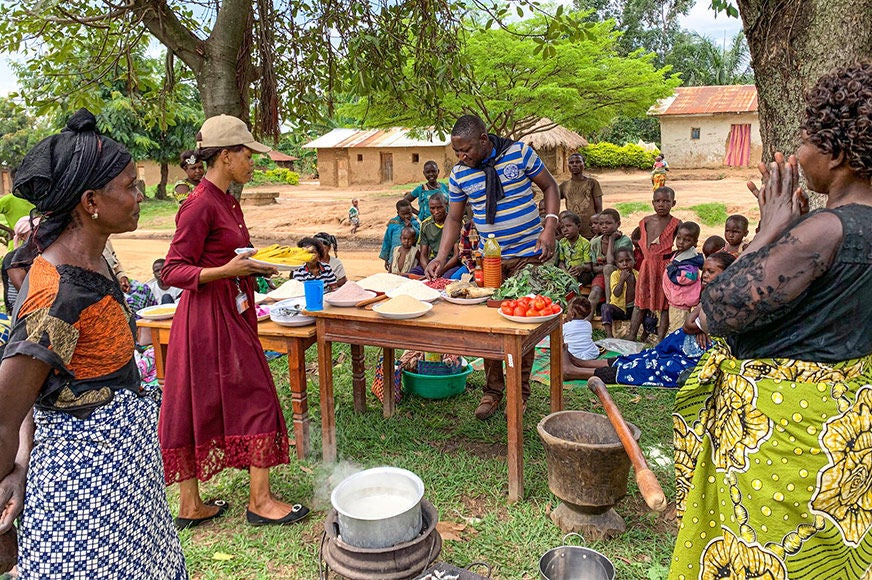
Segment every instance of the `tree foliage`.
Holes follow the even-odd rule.
[[[89,76],[90,70],[86,67],[57,75],[32,62],[16,68],[23,95],[27,95],[38,114],[50,118],[54,129],[61,129],[70,115],[80,107],[86,107],[96,115],[100,131],[123,144],[136,159],[151,159],[163,165],[178,163],[180,152],[195,146],[195,134],[204,120],[196,91],[188,80],[182,78],[172,86],[167,83],[165,61],[145,56],[144,41],[136,52],[115,63],[114,69],[101,71],[98,80]],[[82,43],[71,53],[80,62],[91,62],[99,56],[100,47]],[[158,185],[158,198],[165,198],[166,168],[162,168],[163,179]],[[55,96],[64,94],[65,98],[60,99]]]
[[[370,126],[395,126],[422,127],[433,126],[439,118],[455,119],[466,112],[480,115],[492,131],[518,139],[535,131],[547,130],[559,124],[586,134],[607,124],[618,115],[642,115],[656,99],[670,94],[679,81],[669,76],[667,68],[657,68],[653,65],[654,55],[640,50],[624,57],[618,55],[616,45],[618,38],[610,22],[591,23],[588,27],[585,39],[578,41],[559,41],[545,48],[534,40],[545,24],[544,18],[533,18],[504,28],[482,29],[470,35],[461,47],[461,57],[469,66],[466,76],[447,81],[437,105],[422,111],[417,104],[422,97],[421,91],[414,86],[414,70],[407,69],[408,90],[397,99],[392,94],[383,92],[361,97],[358,102],[341,108],[341,112],[354,115]],[[549,117],[555,125],[534,127],[542,117]],[[539,52],[547,51],[549,56],[543,59]]]
[[[591,18],[599,20],[611,19],[615,21],[617,30],[622,33],[618,43],[619,50],[625,55],[641,48],[655,52],[658,65],[663,65],[681,33],[679,18],[687,14],[694,4],[696,0],[574,0],[574,6],[580,10],[593,10]]]
[[[674,71],[680,73],[685,86],[748,84],[754,84],[754,74],[750,64],[750,53],[743,31],[739,31],[730,41],[729,46],[722,47],[710,38],[693,32],[682,32],[671,52],[666,59],[667,64],[672,65]]]
[[[251,109],[256,112],[254,131],[278,137],[279,121],[316,120],[333,113],[333,95],[341,88],[356,91],[401,94],[413,88],[421,95],[416,105],[422,110],[439,105],[441,88],[464,72],[464,64],[455,58],[464,20],[472,12],[498,25],[514,13],[509,9],[540,11],[533,0],[520,0],[511,6],[499,0],[255,0],[129,0],[123,4],[102,0],[6,0],[6,9],[0,16],[0,50],[22,52],[41,66],[52,67],[52,75],[61,75],[68,66],[89,68],[91,78],[104,78],[120,62],[129,62],[127,56],[146,33],[152,35],[188,67],[196,81],[207,117],[224,112],[248,120]],[[537,38],[543,43],[583,34],[583,26],[560,10],[549,19]],[[74,59],[75,47],[82,41],[101,48],[92,61],[84,62]]]
[[[46,129],[40,126],[29,116],[24,108],[8,97],[0,97],[0,167],[13,168],[17,167],[29,149],[47,133]]]

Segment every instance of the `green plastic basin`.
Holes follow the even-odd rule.
[[[406,391],[427,399],[442,399],[461,394],[465,389],[468,375],[474,370],[464,359],[459,373],[451,375],[427,375],[415,373],[408,371],[403,371],[403,384]]]

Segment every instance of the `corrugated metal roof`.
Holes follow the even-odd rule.
[[[304,145],[305,148],[354,148],[358,147],[379,148],[404,147],[444,147],[451,142],[447,139],[439,139],[437,135],[431,134],[430,139],[420,139],[412,138],[409,134],[409,129],[399,128],[362,130],[337,128],[322,136]]]
[[[649,109],[648,114],[654,116],[689,115],[702,115],[722,113],[733,113],[756,112],[758,108],[757,88],[753,85],[725,85],[721,86],[677,87],[675,94],[659,101]]]

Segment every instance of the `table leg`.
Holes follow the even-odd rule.
[[[156,328],[152,328],[152,338],[154,354],[156,375],[158,380],[161,385],[164,383],[165,373],[165,363],[167,351],[167,345],[162,342],[163,337],[161,329]]]
[[[355,413],[364,413],[366,410],[366,385],[365,364],[364,345],[359,345],[351,344],[352,377],[354,408]]]
[[[391,348],[383,348],[383,375],[384,379],[383,398],[383,416],[387,418],[392,416],[395,411],[395,405],[393,381],[395,365],[394,362],[394,350]]]
[[[550,335],[550,359],[551,413],[558,412],[563,410],[563,403],[562,399],[563,395],[562,361],[563,351],[562,326],[558,323]]]
[[[310,452],[310,437],[307,392],[307,382],[305,366],[305,349],[299,340],[293,339],[288,339],[287,346],[289,377],[293,414],[293,424],[297,458],[302,459]]]
[[[521,383],[522,363],[521,337],[507,336],[505,340],[506,352],[506,400],[508,443],[507,457],[509,486],[509,502],[516,502],[523,498],[523,425]]]
[[[322,454],[324,463],[332,463],[336,461],[337,453],[335,415],[335,406],[333,388],[332,342],[318,340],[320,401],[322,430]]]

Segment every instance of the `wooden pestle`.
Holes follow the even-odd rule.
[[[629,457],[636,473],[636,479],[638,487],[647,505],[654,511],[661,512],[665,510],[667,506],[665,495],[655,475],[650,469],[638,444],[618,408],[611,397],[603,381],[597,377],[591,377],[587,382],[589,388],[596,394],[603,406],[609,419]]]

